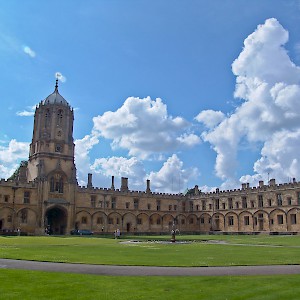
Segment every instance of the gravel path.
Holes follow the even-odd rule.
[[[160,267],[138,266],[126,266],[104,265],[73,264],[69,263],[55,263],[49,262],[27,261],[22,260],[0,259],[0,269],[15,269],[34,270],[54,272],[61,272],[87,274],[123,276],[221,276],[244,275],[265,275],[288,274],[300,274],[300,265],[285,265],[263,266],[243,266],[221,267]]]

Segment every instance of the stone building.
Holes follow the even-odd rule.
[[[66,100],[59,94],[56,81],[55,91],[37,105],[34,117],[34,124],[32,140],[30,145],[28,161],[22,163],[12,179],[0,179],[0,232],[14,232],[18,229],[27,234],[44,234],[46,229],[52,234],[69,234],[72,229],[87,229],[97,233],[110,233],[117,229],[124,233],[170,233],[173,223],[182,232],[198,233],[219,232],[244,233],[271,232],[291,232],[295,233],[300,231],[300,183],[294,181],[278,185],[273,178],[266,185],[261,180],[258,187],[249,187],[249,184],[243,184],[241,189],[222,191],[218,189],[211,193],[203,193],[196,186],[185,194],[175,194],[155,193],[151,192],[150,181],[145,182],[145,191],[132,191],[128,189],[128,178],[121,178],[121,187],[116,189],[113,176],[110,188],[98,188],[93,186],[92,179],[92,174],[88,174],[88,182],[86,187],[79,186],[76,179],[76,167],[74,161],[73,125],[74,117],[73,110]]]

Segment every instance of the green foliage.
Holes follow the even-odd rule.
[[[19,174],[20,168],[28,165],[28,161],[21,161],[19,166],[14,172],[8,179],[9,180],[15,180],[17,179]]]

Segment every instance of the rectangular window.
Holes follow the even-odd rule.
[[[107,201],[105,202],[106,208],[109,208],[109,201]]]
[[[263,207],[263,195],[258,195],[258,207],[261,207],[259,208]]]
[[[251,208],[254,208],[255,206],[255,205],[254,201],[249,202],[251,203]]]
[[[82,217],[81,222],[83,224],[87,224],[87,217]]]
[[[226,204],[224,203],[222,203],[222,206],[225,211],[226,208]]]
[[[236,209],[239,209],[239,202],[234,203],[236,204]]]
[[[116,209],[116,198],[114,197],[112,197],[111,203],[111,207],[112,209]]]
[[[156,205],[157,203],[156,207],[157,205],[157,211],[160,211],[161,207],[160,208],[161,202],[160,200],[157,200]]]
[[[95,208],[96,204],[96,196],[95,195],[91,195],[91,207],[94,208]]]
[[[24,191],[24,204],[29,204],[30,202],[30,192],[28,191]]]
[[[139,199],[134,199],[134,209],[137,210],[139,206]]]
[[[111,218],[108,218],[108,224],[112,225],[113,223],[114,225],[113,218],[109,217]]]
[[[5,203],[9,202],[9,195],[4,195],[4,202],[7,202]]]
[[[192,218],[189,219],[189,224],[193,224],[194,223],[194,219]]]
[[[160,225],[161,223],[161,219],[159,218],[157,218],[157,225]]]
[[[97,224],[103,224],[103,218],[102,217],[98,217],[97,220]]]
[[[213,209],[212,208],[212,204],[209,204],[209,210]]]
[[[169,211],[173,210],[172,209],[172,205],[169,205]]]
[[[288,205],[292,205],[292,198],[290,197],[287,198]]]
[[[177,205],[174,205],[174,209],[176,212],[177,208]]]
[[[119,218],[116,219],[116,224],[119,224]]]
[[[229,216],[228,219],[228,224],[229,226],[233,226],[234,224],[234,217],[233,216]]]
[[[246,226],[250,225],[250,223],[249,216],[244,216],[244,225]]]
[[[151,210],[151,204],[148,203],[147,206],[148,210]]]
[[[242,208],[247,208],[247,198],[246,197],[242,197]]]
[[[193,211],[193,202],[191,200],[189,203],[189,210],[192,211]]]
[[[142,225],[142,218],[138,218],[137,220],[137,224],[140,225]]]
[[[202,201],[202,210],[205,211],[206,209],[206,203],[203,199]]]
[[[7,218],[7,222],[11,223],[12,221],[12,215],[8,215]]]
[[[216,199],[215,202],[215,207],[218,211],[220,207],[220,203],[219,199]]]
[[[199,211],[199,205],[196,205],[196,210]]]
[[[268,199],[268,206],[271,207],[272,205],[272,200],[270,199]]]
[[[297,224],[296,214],[291,214],[290,216],[291,224]]]
[[[278,206],[282,206],[282,195],[281,194],[277,194],[277,204]]]
[[[130,202],[126,202],[125,205],[126,209],[129,209],[130,205]]]
[[[228,198],[228,207],[229,209],[233,209],[233,202],[232,198]]]
[[[204,218],[200,218],[200,223],[203,224],[204,224]]]
[[[277,218],[278,224],[283,224],[283,215],[277,215]]]

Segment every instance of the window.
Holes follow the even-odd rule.
[[[206,203],[203,199],[202,204],[202,210],[206,210]]]
[[[151,204],[148,203],[147,206],[148,210],[151,210]]]
[[[258,207],[263,207],[263,195],[258,195]]]
[[[200,219],[200,223],[203,224],[204,224],[205,221],[203,217],[201,218]]]
[[[277,215],[277,220],[278,224],[283,224],[283,215]]]
[[[219,199],[216,199],[215,202],[215,208],[218,210],[220,206],[220,202]]]
[[[157,219],[157,223],[156,221],[157,225],[159,225],[161,224],[161,220],[159,216]]]
[[[139,206],[139,199],[134,199],[134,209],[136,209],[137,210]]]
[[[292,198],[290,197],[287,198],[288,205],[292,205]]]
[[[24,201],[23,199],[24,203],[25,204],[29,204],[30,202],[30,192],[28,191],[24,191]]]
[[[98,204],[99,208],[102,208],[103,206],[103,201],[99,201]]]
[[[193,211],[193,202],[191,200],[189,203],[189,210],[192,211]]]
[[[268,206],[271,207],[272,205],[272,200],[270,199],[268,199]]]
[[[50,178],[50,192],[64,193],[63,192],[63,186],[64,188],[63,178],[60,174],[56,174]]]
[[[199,205],[196,205],[196,210],[199,211]]]
[[[137,220],[137,224],[140,225],[142,225],[142,218],[138,218]]]
[[[246,197],[242,197],[242,208],[247,208],[247,198]]]
[[[49,127],[50,123],[50,113],[49,109],[47,109],[45,115],[45,128]]]
[[[27,223],[27,211],[26,210],[22,210],[21,215],[21,223]]]
[[[126,209],[129,209],[130,205],[130,202],[126,202],[125,205]]]
[[[233,202],[232,198],[228,198],[228,205],[229,209],[233,209]]]
[[[112,197],[111,203],[111,207],[112,209],[116,209],[116,198],[114,197]]]
[[[250,225],[250,223],[249,216],[244,216],[244,225],[246,226]]]
[[[5,203],[9,202],[9,195],[4,195],[4,202],[7,202]]]
[[[91,197],[91,207],[95,208],[96,204],[96,197],[97,196],[93,195]]]
[[[229,226],[233,226],[234,224],[234,220],[233,216],[229,216],[228,219],[228,224]]]
[[[62,110],[58,110],[57,117],[57,125],[60,126],[62,125],[63,113],[63,111]]]
[[[173,210],[172,209],[172,205],[169,205],[169,211]]]
[[[290,216],[291,224],[297,224],[296,214],[291,214]]]
[[[103,218],[101,217],[97,217],[97,224],[103,224]]]
[[[239,202],[234,203],[236,204],[236,209],[239,209]]]
[[[213,209],[212,208],[212,204],[209,204],[209,210]]]
[[[282,206],[282,195],[281,194],[277,194],[277,204],[278,206]]]
[[[87,217],[83,216],[81,219],[81,223],[83,224],[87,224]]]
[[[255,206],[255,205],[254,201],[249,202],[251,203],[251,208],[254,208]]]
[[[108,218],[108,224],[113,225],[111,224],[115,224],[113,222],[113,218],[109,217],[111,218]]]
[[[194,223],[194,219],[192,218],[189,219],[189,224],[193,224]]]
[[[174,205],[174,209],[176,212],[177,208],[177,205]]]
[[[158,199],[156,203],[157,205],[157,211],[160,211],[161,207],[161,201],[159,200]]]
[[[12,215],[8,215],[7,218],[7,222],[11,223],[12,221]]]
[[[226,208],[226,204],[224,203],[222,203],[222,206],[225,211]]]
[[[105,207],[108,208],[109,208],[109,204],[110,202],[109,201],[105,201]]]
[[[119,224],[119,218],[116,218],[116,224]]]

